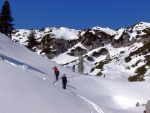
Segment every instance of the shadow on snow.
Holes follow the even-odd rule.
[[[17,65],[23,66],[27,66],[29,70],[30,69],[41,73],[46,74],[45,72],[41,71],[40,70],[33,67],[25,63],[21,62],[9,57],[2,54],[0,54],[1,59],[4,60],[8,61]]]

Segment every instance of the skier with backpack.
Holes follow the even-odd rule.
[[[57,70],[55,71],[56,81],[60,79],[58,79],[59,75],[59,70]]]
[[[56,71],[58,70],[56,66],[55,65],[52,69],[54,70],[54,75],[56,75]]]
[[[65,73],[62,77],[62,88],[65,89],[66,89],[67,82],[67,78]]]

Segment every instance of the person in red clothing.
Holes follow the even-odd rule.
[[[56,71],[58,70],[56,66],[52,68],[54,71],[54,75],[56,75]]]

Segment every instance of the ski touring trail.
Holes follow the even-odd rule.
[[[105,113],[98,107],[100,106],[98,106],[94,103],[86,98],[81,96],[77,94],[76,95],[85,101],[93,107],[95,111],[97,111],[99,113]],[[91,113],[94,113],[92,111],[91,109]]]
[[[72,89],[77,90],[76,88],[70,85],[67,85],[68,87],[66,90],[75,95],[87,103],[87,104],[90,109],[90,113],[104,113],[99,106],[95,104],[95,103],[80,95],[73,92]],[[61,86],[60,85],[60,83],[62,82],[58,81],[54,81],[53,84],[57,86]],[[58,85],[58,84],[59,84],[59,85]]]
[[[93,102],[89,100],[86,98],[78,94],[76,94],[70,90],[69,91],[78,97],[81,98],[83,100],[87,103],[90,109],[90,113],[95,113],[94,111],[96,111],[97,113],[104,113],[98,105],[97,105]],[[90,106],[92,106],[90,107]],[[92,108],[94,108],[92,109]],[[93,111],[93,110],[95,110]],[[92,107],[92,108],[91,108]]]

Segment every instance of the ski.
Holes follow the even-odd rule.
[[[67,86],[71,88],[76,89],[75,87],[68,85]]]
[[[53,84],[57,82],[57,80],[53,82]]]

